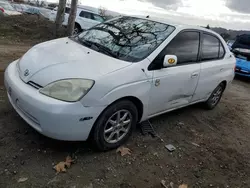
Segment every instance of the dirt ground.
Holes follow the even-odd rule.
[[[176,188],[183,183],[195,188],[214,187],[225,188],[250,187],[250,142],[249,137],[250,133],[249,120],[250,110],[249,81],[235,80],[230,90],[226,92],[219,106],[212,111],[207,111],[196,105],[172,112],[150,120],[154,126],[157,133],[164,141],[159,139],[141,135],[139,128],[125,146],[132,150],[132,155],[122,157],[114,151],[100,153],[93,150],[89,142],[65,142],[53,140],[45,137],[36,132],[23,121],[12,108],[7,100],[5,88],[1,87],[0,92],[0,159],[1,163],[0,170],[0,187],[7,188],[55,187],[78,188],[88,187],[92,184],[94,188],[125,188],[130,187],[161,188],[160,180],[164,180],[168,183],[173,182]],[[65,173],[57,175],[52,168],[54,164],[64,160],[67,155],[74,155],[78,161]],[[172,154],[163,147],[167,144],[172,144],[177,148]],[[18,178],[29,178],[24,183],[18,183]]]
[[[30,48],[36,44],[56,38],[66,36],[66,30],[63,26],[59,31],[56,37],[54,32],[55,28],[54,24],[43,17],[39,17],[31,15],[22,15],[20,16],[4,17],[0,17],[0,76],[0,85],[4,84],[3,83],[3,73],[8,64],[14,60],[19,58]]]
[[[182,109],[154,118],[150,120],[161,139],[141,135],[140,130],[136,130],[132,137],[125,146],[131,149],[132,154],[122,157],[114,151],[102,153],[94,151],[90,143],[86,142],[65,142],[53,140],[40,135],[22,120],[13,109],[8,101],[5,89],[2,85],[4,75],[0,72],[0,188],[7,188],[92,188],[161,188],[161,180],[165,180],[167,185],[171,188],[170,183],[176,188],[183,183],[188,184],[188,187],[199,188],[213,187],[218,188],[245,188],[250,187],[250,119],[250,80],[236,79],[229,90],[225,93],[220,104],[212,111],[204,110],[200,105],[196,105]],[[0,44],[0,66],[6,67],[8,63],[19,57],[33,45],[37,40],[30,42],[21,41],[15,42],[1,38],[5,42]],[[78,160],[64,173],[56,175],[53,166],[57,163],[64,160],[69,154]],[[165,144],[172,144],[177,148],[171,153],[165,149]],[[17,182],[21,178],[29,178],[24,182]]]

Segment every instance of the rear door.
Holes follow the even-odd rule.
[[[151,65],[156,65],[154,66],[162,65],[163,61],[165,55],[177,55],[177,65],[165,68],[160,67],[156,68],[152,68],[154,71],[153,83],[150,94],[149,111],[150,116],[172,109],[184,106],[189,104],[192,98],[194,93],[197,86],[198,81],[200,72],[200,65],[198,61],[199,54],[200,40],[200,32],[193,30],[185,30],[178,34],[156,58]]]
[[[210,33],[204,32],[203,31],[202,36],[201,55],[200,59],[201,65],[201,69],[200,76],[197,88],[193,98],[192,101],[196,101],[201,100],[208,98],[213,91],[222,81],[227,80],[228,76],[233,74],[232,73],[232,65],[227,62],[229,62],[225,57],[225,48],[220,40],[217,36]]]
[[[82,29],[85,30],[90,28],[98,24],[94,19],[93,21],[93,14],[89,12],[85,11],[81,11],[79,15],[79,17],[77,17],[77,21],[81,26]]]

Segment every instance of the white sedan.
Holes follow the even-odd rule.
[[[120,17],[103,23],[81,33],[75,37],[57,39],[36,45],[22,57],[9,65],[5,72],[5,85],[7,89],[9,100],[14,108],[25,121],[40,133],[55,139],[74,141],[83,141],[90,138],[100,150],[106,150],[118,147],[127,140],[136,124],[163,113],[196,103],[203,102],[208,109],[213,109],[219,102],[224,91],[234,78],[234,69],[236,61],[232,55],[223,39],[217,34],[204,28],[180,25],[170,25],[166,21],[150,18],[126,17]]]

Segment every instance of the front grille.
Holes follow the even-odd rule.
[[[43,88],[42,87],[42,86],[31,81],[30,80],[27,84],[37,89]]]

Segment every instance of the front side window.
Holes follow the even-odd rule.
[[[83,32],[75,38],[78,42],[92,49],[108,55],[121,60],[132,62],[136,62],[146,58],[150,54],[175,30],[175,27],[165,24],[143,19],[131,17],[121,17],[116,19],[105,22],[87,30]]]
[[[188,63],[197,62],[199,50],[200,38],[200,33],[195,31],[184,31],[176,36],[168,45],[166,49],[165,48],[164,56],[167,55],[176,55],[177,57],[177,64],[181,64]]]
[[[219,39],[211,35],[207,34],[203,34],[202,51],[202,60],[204,61],[211,60],[215,60],[220,58],[218,57],[223,55],[221,54],[220,53],[220,43]],[[223,54],[224,56],[224,51]]]

